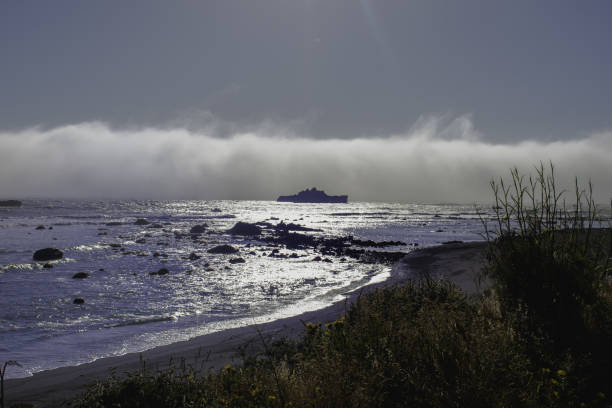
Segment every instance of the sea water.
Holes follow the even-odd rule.
[[[482,240],[482,217],[491,216],[472,205],[436,205],[379,203],[313,204],[280,203],[269,201],[100,201],[26,200],[20,208],[0,208],[0,361],[17,360],[22,367],[9,367],[6,378],[24,377],[43,370],[89,362],[102,357],[138,352],[220,330],[278,319],[325,307],[341,298],[343,293],[389,276],[390,265],[362,263],[355,259],[327,256],[329,262],[316,261],[315,249],[289,250],[253,238],[233,236],[225,232],[237,222],[293,223],[319,231],[305,233],[324,237],[353,236],[361,240],[400,241],[407,243],[383,249],[405,252],[450,241]],[[65,255],[47,268],[32,259],[34,251],[48,247],[59,248]],[[230,244],[238,248],[245,263],[229,263],[232,256],[207,253],[207,249],[219,244]],[[206,233],[196,236],[189,235],[190,227],[207,224]],[[274,248],[291,257],[269,256]],[[169,269],[166,275],[150,275],[161,268]],[[145,218],[151,224],[135,225],[137,218]],[[84,279],[73,279],[79,271],[90,275]],[[84,304],[73,304],[76,298],[84,299]],[[189,257],[194,252],[199,258]]]

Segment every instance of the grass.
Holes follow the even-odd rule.
[[[488,262],[484,271],[493,283],[493,288],[481,297],[468,297],[447,281],[424,280],[376,290],[359,297],[339,320],[329,325],[308,322],[300,339],[282,339],[270,343],[262,338],[263,352],[246,356],[241,366],[224,368],[217,372],[202,372],[185,364],[163,371],[140,370],[125,377],[112,377],[96,385],[71,403],[75,407],[493,407],[607,407],[612,405],[609,382],[612,366],[612,283],[610,279],[611,229],[600,227],[591,187],[583,191],[576,185],[573,204],[566,204],[563,192],[557,191],[553,168],[540,165],[534,177],[526,178],[513,169],[510,182],[491,182],[496,203],[495,224],[489,235]]]

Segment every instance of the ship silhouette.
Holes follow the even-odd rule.
[[[313,188],[304,190],[294,195],[283,196],[279,196],[277,200],[279,202],[309,203],[348,203],[348,196],[346,195],[331,196],[326,194],[323,190],[317,190],[314,186]]]

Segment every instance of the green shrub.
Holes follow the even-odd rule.
[[[535,401],[537,395],[532,367],[522,352],[520,339],[486,299],[471,299],[447,282],[426,281],[377,290],[361,297],[349,309],[344,317],[326,326],[308,323],[300,340],[281,340],[265,345],[263,352],[247,359],[243,367],[235,368],[227,367],[216,374],[202,375],[188,368],[150,373],[144,370],[125,379],[112,378],[93,388],[77,402],[74,406],[169,407],[227,406],[244,407],[292,407],[459,406],[482,407],[515,405],[522,401]]]

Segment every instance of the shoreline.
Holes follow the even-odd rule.
[[[64,401],[85,391],[92,383],[103,380],[114,373],[120,375],[140,369],[144,360],[148,370],[163,369],[181,362],[197,366],[205,371],[219,369],[228,364],[240,364],[239,349],[248,354],[261,349],[262,338],[267,339],[299,336],[303,331],[305,322],[329,323],[339,318],[348,306],[361,294],[377,288],[401,283],[412,277],[430,276],[434,278],[446,277],[468,294],[478,293],[481,289],[474,279],[483,264],[486,242],[473,242],[447,244],[419,249],[409,253],[392,267],[391,276],[384,281],[370,284],[345,294],[345,299],[321,309],[265,323],[245,326],[212,333],[168,345],[157,347],[143,352],[103,358],[80,365],[63,367],[39,372],[29,377],[4,380],[5,398],[7,405],[20,402],[33,404],[37,407],[57,407]]]

